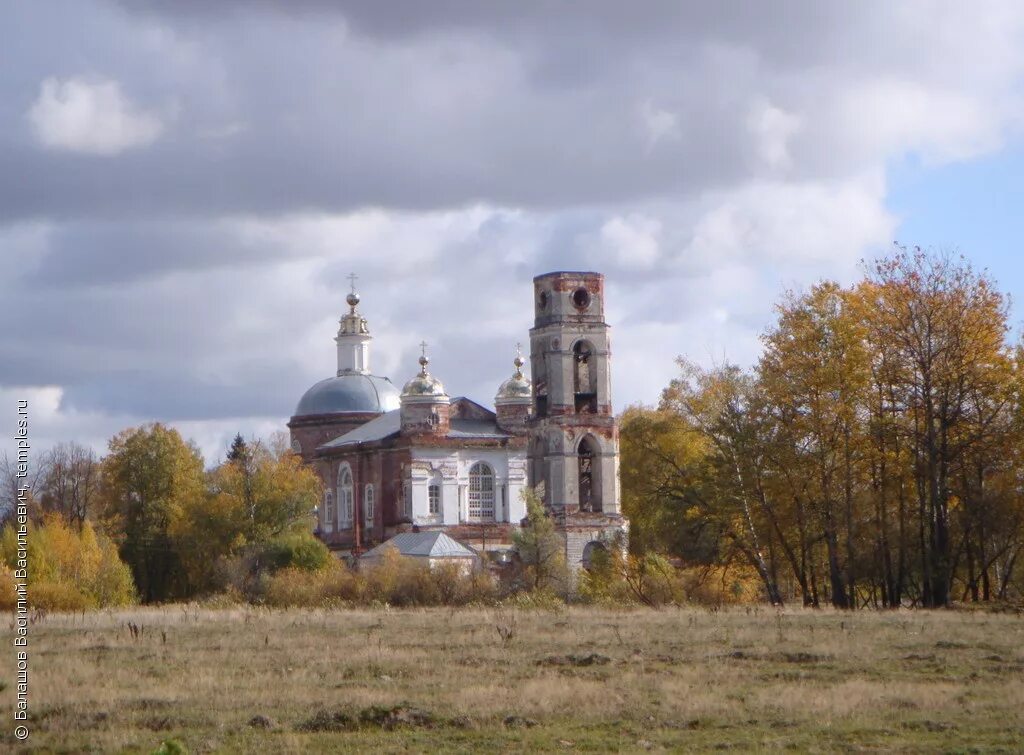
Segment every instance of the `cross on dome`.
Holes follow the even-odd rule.
[[[421,366],[421,375],[426,376],[427,374],[427,366],[429,363],[429,359],[426,354],[427,346],[428,344],[424,341],[420,341],[421,352],[421,356],[418,361]]]
[[[345,299],[351,308],[351,313],[355,314],[355,308],[361,300],[359,295],[356,291],[355,282],[359,277],[354,273],[350,273],[348,277],[352,289]]]

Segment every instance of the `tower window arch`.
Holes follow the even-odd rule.
[[[353,479],[350,467],[347,463],[343,463],[340,468],[338,478],[338,520],[340,529],[345,529],[350,528],[352,524],[353,508]]]
[[[575,398],[575,408],[577,413],[597,413],[597,382],[595,350],[587,340],[580,340],[573,345],[573,387]]]
[[[531,358],[531,365],[533,385],[534,409],[534,415],[539,418],[546,417],[548,412],[547,368],[548,364],[547,353],[540,340],[533,343]]]
[[[591,541],[584,547],[582,555],[582,564],[583,568],[589,570],[600,563],[607,557],[608,551],[606,546],[599,541]]]
[[[495,509],[495,477],[492,468],[484,462],[477,462],[470,467],[469,476],[468,505],[468,520],[474,522],[489,522],[494,521]]]
[[[600,463],[600,449],[592,437],[588,436],[582,439],[579,445],[577,453],[579,505],[581,511],[588,512],[601,512],[603,509],[601,497]]]
[[[374,521],[375,509],[375,492],[373,484],[367,484],[364,489],[364,496],[363,503],[365,523],[370,527]]]

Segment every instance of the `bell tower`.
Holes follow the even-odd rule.
[[[604,318],[605,278],[597,272],[552,272],[534,278],[535,323],[530,333],[534,407],[529,424],[528,471],[531,487],[539,494],[565,534],[567,563],[572,567],[586,566],[593,547],[611,547],[612,542],[625,537],[627,525],[620,513],[618,427],[611,405],[609,327]]]

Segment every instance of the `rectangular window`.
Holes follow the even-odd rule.
[[[441,490],[440,485],[433,483],[428,486],[428,510],[431,515],[438,515],[441,511]]]

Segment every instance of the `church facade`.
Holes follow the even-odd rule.
[[[356,556],[397,534],[412,531],[440,531],[481,551],[508,551],[512,534],[527,514],[521,491],[530,486],[541,496],[565,537],[567,561],[574,566],[585,564],[593,547],[604,547],[626,533],[627,524],[619,512],[617,423],[611,411],[608,327],[603,318],[604,280],[596,273],[557,272],[535,277],[535,327],[530,331],[533,384],[523,373],[524,360],[517,354],[512,375],[498,387],[493,410],[464,397],[450,397],[439,379],[431,374],[424,347],[419,370],[399,391],[389,379],[370,372],[370,334],[367,320],[357,310],[360,300],[354,290],[348,297],[349,312],[341,318],[337,338],[338,374],[312,386],[302,397],[289,424],[293,449],[315,468],[323,483],[323,500],[317,511],[317,534],[329,547]]]

